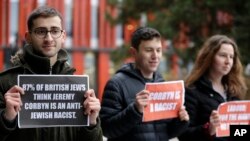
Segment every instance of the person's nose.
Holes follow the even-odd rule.
[[[53,40],[53,38],[50,31],[48,31],[45,37],[45,39],[49,40]]]
[[[232,62],[232,58],[229,56],[227,56],[225,60],[225,63],[228,64],[230,63],[231,60]]]

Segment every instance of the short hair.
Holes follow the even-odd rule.
[[[131,42],[131,46],[135,48],[137,51],[138,49],[138,48],[142,40],[146,41],[147,40],[152,40],[154,38],[161,38],[161,35],[156,29],[148,27],[141,27],[139,28],[133,32]]]
[[[51,17],[58,16],[61,20],[62,22],[63,20],[62,15],[54,8],[47,6],[41,6],[39,7],[32,11],[32,12],[29,16],[27,22],[28,30],[30,31],[32,29],[33,25],[33,21],[38,18],[41,17]]]

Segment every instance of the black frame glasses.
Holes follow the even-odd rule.
[[[53,39],[57,39],[57,38],[61,37],[62,34],[64,30],[60,29],[55,29],[57,28],[49,30],[48,30],[45,28],[39,28],[35,29],[31,32],[34,33],[35,36],[41,39],[47,38],[46,37],[48,34],[49,32],[50,34]]]

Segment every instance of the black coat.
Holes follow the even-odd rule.
[[[197,81],[194,85],[193,87],[187,88],[186,87],[185,94],[185,100],[186,110],[187,110],[190,117],[190,123],[189,127],[179,138],[180,141],[212,141],[210,140],[217,141],[226,141],[229,139],[227,138],[217,138],[214,136],[210,136],[208,130],[208,128],[206,128],[206,123],[208,123],[212,110],[217,110],[218,106],[222,103],[228,101],[237,100],[239,99],[235,97],[231,97],[230,94],[227,94],[227,99],[225,99],[218,93],[212,88],[212,86],[211,82],[204,77],[203,77]]]
[[[104,134],[108,139],[110,141],[165,141],[180,134],[185,128],[189,124],[186,122],[181,122],[178,118],[168,120],[164,120],[142,123],[142,114],[138,112],[135,106],[135,98],[136,94],[145,88],[146,81],[138,70],[134,68],[133,64],[124,65],[120,70],[119,69],[112,79],[108,81],[105,87],[102,102],[102,108],[100,114],[101,119],[101,123]],[[160,82],[164,81],[162,77],[159,73],[155,73],[152,82]]]
[[[19,129],[17,125],[17,120],[10,122],[4,119],[3,114],[5,109],[5,105],[4,94],[13,86],[17,84],[17,75],[20,74],[67,74],[71,75],[75,70],[67,64],[67,54],[64,50],[60,50],[58,54],[58,60],[51,69],[50,62],[48,58],[38,56],[32,53],[31,47],[27,46],[24,49],[24,55],[20,56],[15,62],[16,66],[5,71],[0,74],[0,141],[78,141],[82,140],[91,141],[102,141],[102,131],[100,126],[100,122],[98,122],[97,126],[93,127],[67,127],[33,128]]]

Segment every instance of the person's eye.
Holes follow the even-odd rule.
[[[52,30],[51,33],[54,34],[58,34],[62,31],[58,30]]]
[[[36,30],[35,33],[41,35],[43,35],[47,33],[47,31],[45,30]]]
[[[224,54],[220,54],[220,56],[225,57],[227,56]]]

